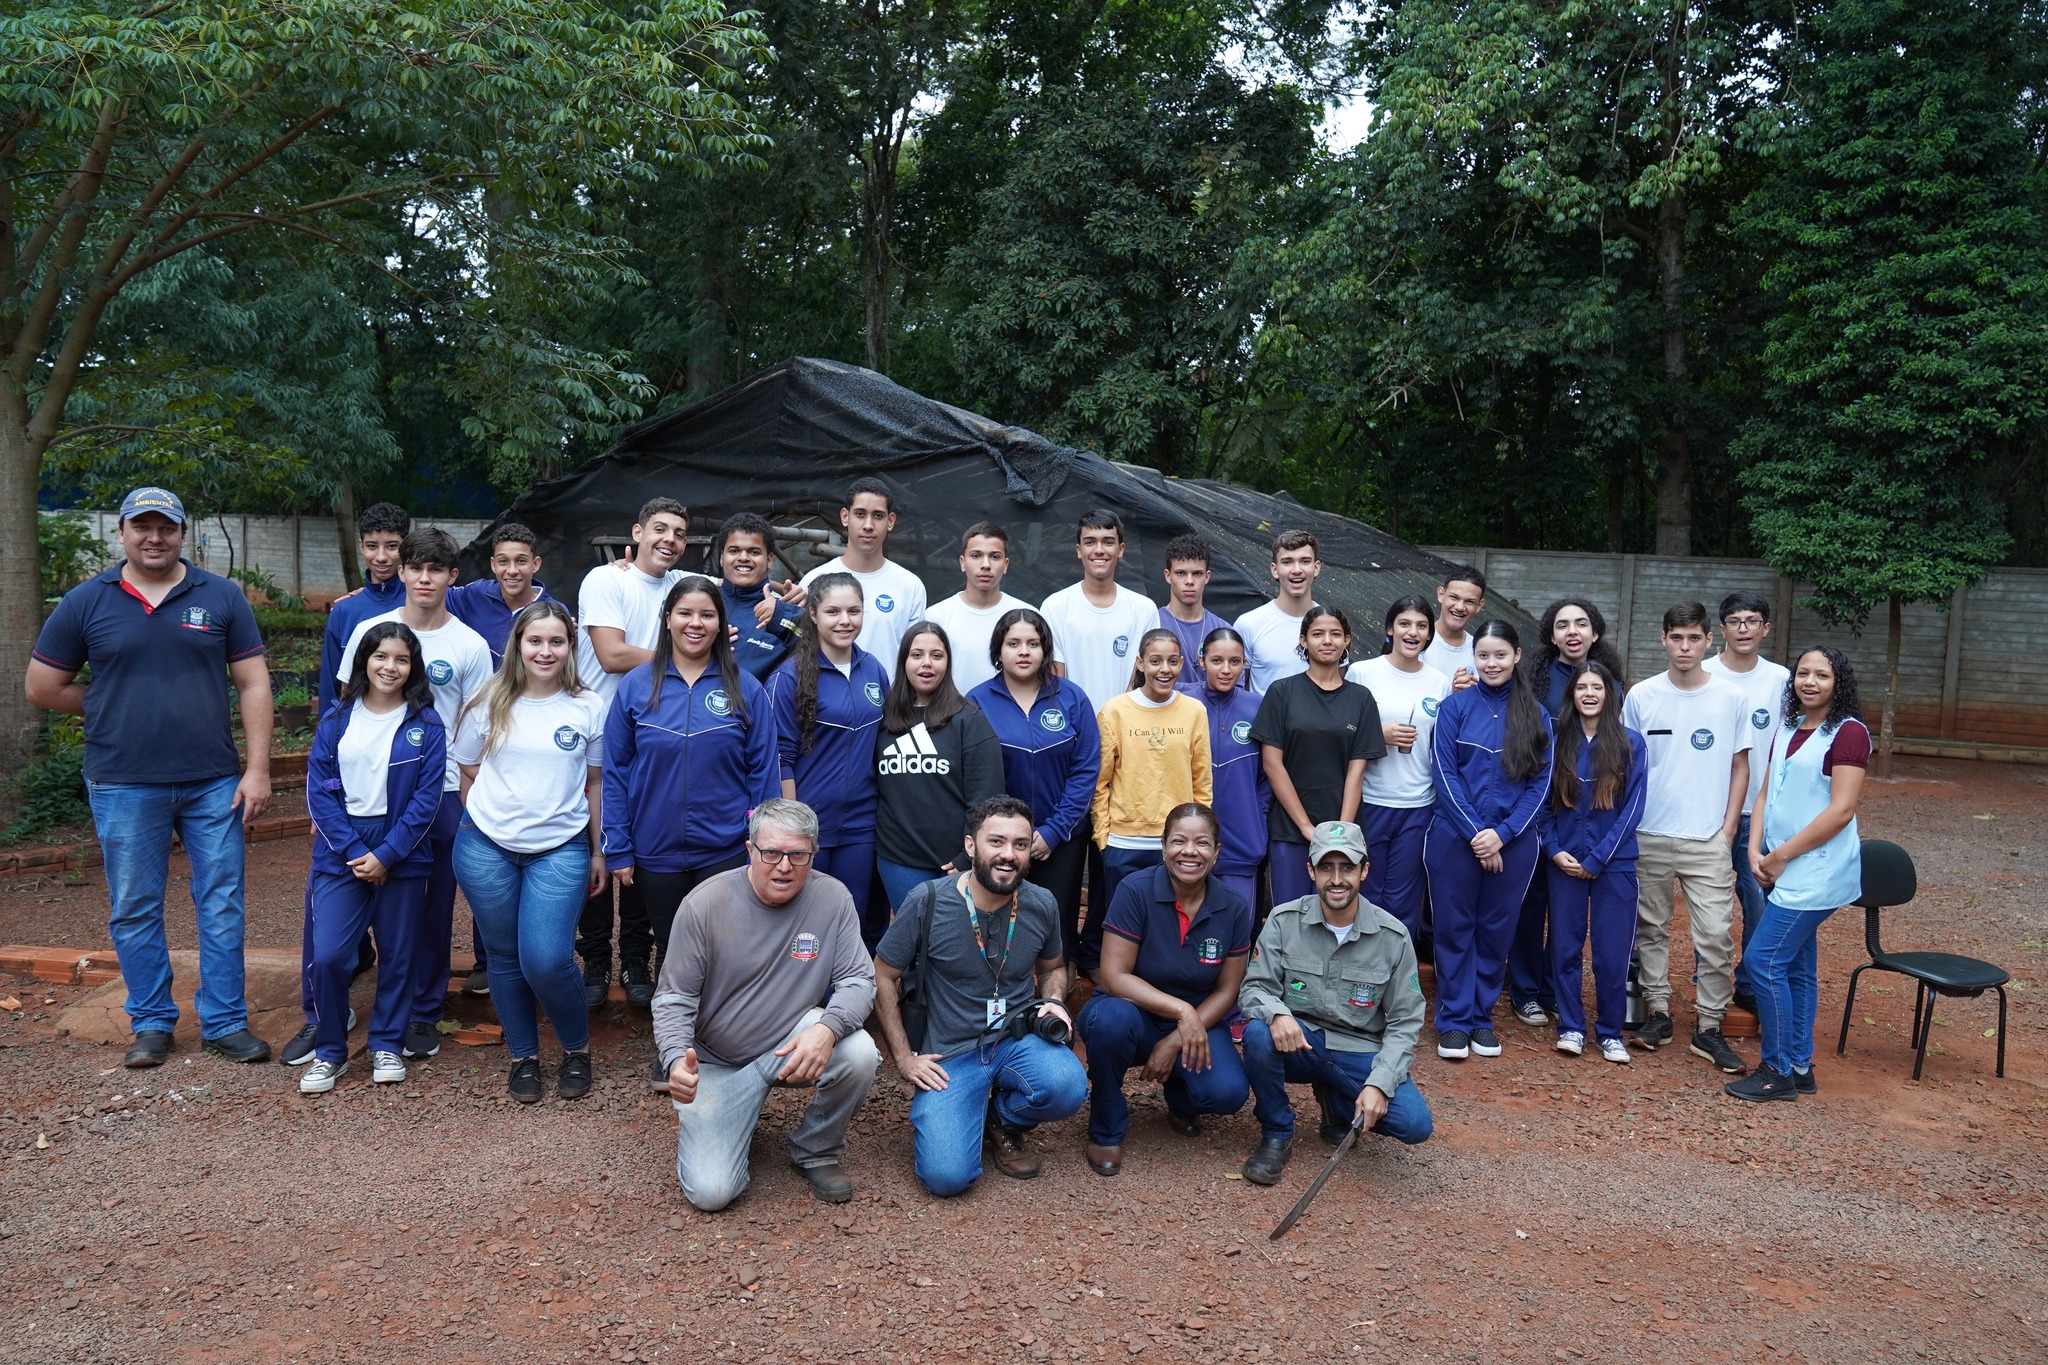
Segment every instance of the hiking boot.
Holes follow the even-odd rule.
[[[1698,1029],[1691,1038],[1690,1052],[1709,1061],[1719,1070],[1726,1074],[1741,1076],[1748,1070],[1747,1066],[1722,1035],[1718,1027]]]
[[[991,1164],[1004,1174],[1017,1179],[1032,1179],[1041,1172],[1041,1157],[1030,1149],[1026,1140],[1028,1130],[1007,1124],[1000,1119],[992,1097],[985,1123],[985,1144]]]
[[[1291,1154],[1292,1137],[1280,1138],[1267,1136],[1262,1138],[1258,1147],[1245,1163],[1241,1173],[1248,1182],[1264,1186],[1276,1184],[1281,1177]]]
[[[805,1177],[815,1198],[821,1202],[835,1204],[848,1202],[852,1196],[853,1183],[836,1160],[815,1165],[800,1165],[792,1160],[792,1167]]]

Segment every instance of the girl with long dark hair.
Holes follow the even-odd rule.
[[[1220,848],[1210,881],[1228,888],[1250,905],[1256,905],[1259,874],[1268,854],[1268,827],[1272,798],[1259,744],[1250,733],[1263,697],[1243,682],[1249,662],[1245,641],[1238,631],[1228,626],[1212,629],[1203,639],[1199,663],[1204,685],[1198,697],[1208,712],[1212,779],[1212,805],[1220,825]]]
[[[407,1077],[401,1049],[410,1013],[411,946],[424,905],[432,858],[428,837],[441,803],[446,764],[444,723],[432,707],[432,694],[419,639],[404,623],[389,619],[369,626],[360,639],[337,704],[321,719],[307,761],[307,802],[316,837],[308,880],[305,959],[314,1020],[314,1060],[298,1081],[301,1093],[325,1093],[346,1070],[349,987],[366,925],[374,939],[380,968],[368,1035],[374,1083],[396,1083]]]
[[[1836,909],[1857,899],[1861,891],[1859,804],[1871,749],[1870,735],[1861,718],[1856,676],[1845,654],[1829,645],[1804,648],[1794,664],[1764,784],[1757,797],[1763,819],[1752,821],[1749,854],[1753,873],[1767,893],[1766,909],[1745,951],[1748,978],[1755,993],[1762,1036],[1762,1062],[1749,1076],[1723,1087],[1731,1096],[1752,1101],[1793,1100],[1816,1089],[1812,1071],[1813,1032],[1817,1007],[1817,929]]]
[[[895,670],[875,739],[877,865],[892,914],[917,884],[962,870],[966,812],[975,802],[1004,792],[1002,747],[986,716],[953,685],[950,639],[942,627],[928,620],[909,625],[898,647]]]
[[[1093,972],[1100,961],[1103,920],[1123,879],[1162,862],[1162,834],[1169,811],[1191,801],[1207,806],[1213,795],[1207,710],[1178,689],[1183,667],[1178,636],[1168,628],[1152,628],[1141,637],[1128,691],[1110,699],[1097,716],[1102,752],[1093,805],[1093,835],[1104,856],[1101,886],[1091,886],[1089,910],[1081,935],[1080,969]]]
[[[1566,694],[1569,709],[1555,722],[1556,743],[1550,794],[1538,813],[1550,920],[1549,953],[1558,1016],[1556,1050],[1578,1056],[1585,1046],[1582,955],[1590,927],[1595,988],[1597,1046],[1604,1059],[1624,1066],[1631,1060],[1621,1032],[1625,1021],[1627,974],[1637,924],[1636,828],[1641,818],[1647,777],[1647,758],[1644,737],[1622,725],[1620,682],[1604,664],[1588,660],[1572,669]]]
[[[1517,673],[1521,658],[1519,635],[1510,623],[1488,619],[1473,632],[1476,685],[1456,692],[1440,708],[1432,744],[1436,804],[1423,847],[1435,936],[1437,1052],[1446,1059],[1499,1055],[1503,1048],[1491,1025],[1491,1012],[1504,987],[1506,958],[1523,898],[1540,852],[1536,815],[1549,789],[1553,745],[1547,714]]]
[[[1372,692],[1344,676],[1353,634],[1347,616],[1337,607],[1316,603],[1302,619],[1300,639],[1307,670],[1275,681],[1264,697],[1250,736],[1262,746],[1262,764],[1274,795],[1268,824],[1272,900],[1275,907],[1315,893],[1307,861],[1307,846],[1317,825],[1331,821],[1356,821],[1368,762],[1383,757],[1386,749],[1380,714]]]
[[[1077,915],[1090,840],[1090,814],[1100,762],[1100,739],[1094,711],[1080,685],[1053,672],[1055,641],[1049,625],[1036,609],[1018,608],[1001,615],[991,632],[990,657],[998,673],[968,694],[994,728],[1000,743],[1007,792],[1029,805],[1035,826],[1029,880],[1052,893],[1059,908],[1064,954],[1071,963],[1079,958]]]
[[[724,593],[709,578],[693,575],[679,579],[664,597],[653,659],[621,677],[606,718],[604,748],[603,844],[607,868],[622,884],[639,886],[655,941],[654,972],[659,977],[676,909],[705,878],[744,864],[748,811],[781,793],[775,723],[766,688],[739,664],[730,641]]]
[[[1379,712],[1386,753],[1367,767],[1361,791],[1360,820],[1369,850],[1369,863],[1361,889],[1362,897],[1399,918],[1419,944],[1423,936],[1423,844],[1435,799],[1430,756],[1436,716],[1453,689],[1451,679],[1422,658],[1433,637],[1436,609],[1434,601],[1419,594],[1395,598],[1385,613],[1382,654],[1351,666],[1346,677],[1372,691]]]
[[[837,878],[852,896],[869,948],[875,947],[887,925],[887,912],[871,913],[869,889],[874,875],[876,786],[872,745],[890,680],[882,662],[857,645],[865,614],[861,581],[849,572],[831,572],[810,581],[805,614],[791,655],[768,680],[781,767],[781,795],[808,803],[818,816],[822,841],[813,863],[814,871]]]
[[[591,1086],[588,1009],[574,950],[577,922],[585,900],[609,882],[600,842],[605,701],[577,677],[574,620],[563,605],[544,598],[515,615],[499,670],[482,692],[467,704],[449,749],[463,776],[464,810],[453,853],[454,872],[484,934],[493,1002],[511,1061],[507,1093],[522,1103],[538,1102],[544,1092],[538,1033],[539,1012],[544,1009],[564,1053],[556,1086],[561,1099],[581,1098]]]

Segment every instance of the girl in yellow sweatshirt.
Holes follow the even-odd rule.
[[[1091,888],[1080,948],[1080,968],[1092,973],[1099,963],[1103,922],[1115,893],[1125,877],[1161,863],[1161,836],[1168,812],[1190,800],[1207,806],[1213,798],[1207,711],[1201,702],[1175,689],[1183,668],[1179,638],[1169,629],[1150,630],[1142,639],[1130,691],[1113,698],[1100,711],[1101,761],[1092,808],[1094,836],[1103,853],[1103,886]]]

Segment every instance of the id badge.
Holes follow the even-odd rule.
[[[999,997],[985,1000],[986,1020],[986,1028],[992,1030],[1001,1025],[1005,1019],[1007,1008],[1007,999]]]

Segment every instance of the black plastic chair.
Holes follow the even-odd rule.
[[[1935,1002],[1941,996],[1973,998],[1995,988],[1999,997],[1996,1076],[2003,1077],[2005,1062],[2008,973],[1993,964],[1965,956],[1934,952],[1887,953],[1880,943],[1880,910],[1909,903],[1917,892],[1917,877],[1911,858],[1903,848],[1889,841],[1865,839],[1861,844],[1862,893],[1856,903],[1865,909],[1867,950],[1872,960],[1856,968],[1850,979],[1837,1049],[1838,1056],[1845,1051],[1858,979],[1864,970],[1874,969],[1902,974],[1917,981],[1912,1042],[1916,1050],[1913,1079],[1919,1080],[1932,1025]]]

